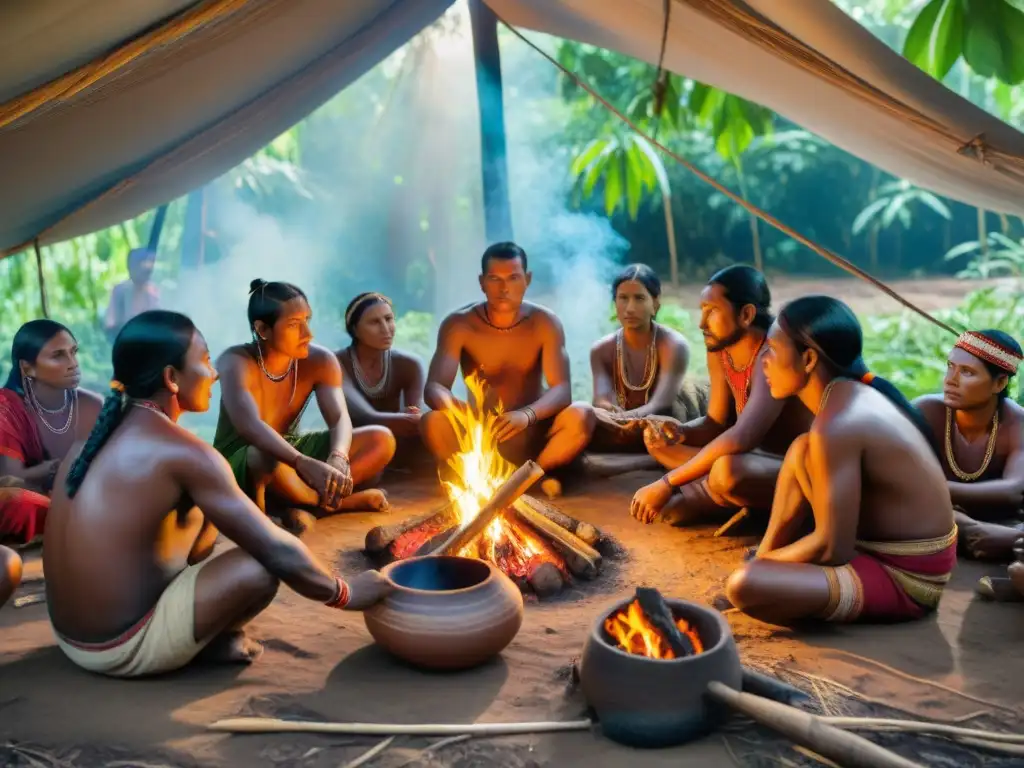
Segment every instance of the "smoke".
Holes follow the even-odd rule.
[[[437,326],[446,312],[482,298],[477,280],[480,255],[486,246],[481,175],[479,114],[468,8],[461,1],[436,25],[308,118],[302,127],[303,157],[313,194],[283,214],[265,215],[233,196],[218,200],[213,221],[221,258],[182,278],[166,304],[191,316],[206,337],[213,356],[250,338],[246,314],[249,282],[256,278],[294,282],[310,295],[316,342],[335,350],[348,343],[341,317],[350,298],[365,290],[380,291],[396,299],[399,344],[425,359],[432,353]],[[501,36],[509,187],[514,238],[528,252],[534,280],[527,298],[553,309],[564,323],[576,397],[590,398],[589,347],[611,328],[609,281],[628,246],[603,217],[571,211],[567,206],[569,158],[560,139],[562,110],[556,71],[518,40]],[[412,307],[433,312],[433,328],[418,327],[401,317]]]

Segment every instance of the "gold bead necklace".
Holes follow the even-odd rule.
[[[993,418],[991,432],[987,444],[985,455],[981,466],[976,472],[970,473],[965,472],[958,466],[954,455],[952,437],[954,420],[953,415],[953,409],[946,407],[945,450],[948,465],[955,476],[963,482],[971,482],[976,480],[985,473],[994,455],[999,424],[999,410],[998,403]]]

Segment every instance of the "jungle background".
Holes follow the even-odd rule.
[[[366,289],[390,294],[400,318],[398,345],[428,359],[440,314],[479,296],[476,281],[484,241],[477,102],[466,8],[462,2],[431,27],[297,125],[207,187],[170,204],[159,244],[156,275],[166,306],[188,312],[216,351],[248,339],[245,305],[251,278],[292,280],[309,291],[318,341],[335,349],[347,343],[341,318],[351,297]],[[530,297],[556,308],[565,322],[576,396],[589,399],[588,344],[613,327],[608,281],[618,265],[639,260],[657,269],[667,287],[659,320],[680,330],[700,349],[695,300],[700,285],[718,267],[740,261],[763,268],[789,298],[808,288],[844,296],[841,271],[752,217],[639,138],[504,28],[501,41],[514,236],[527,250],[534,279]],[[1024,267],[1024,222],[943,199],[864,163],[760,106],[684,78],[670,77],[661,115],[651,113],[655,67],[589,46],[531,34],[538,43],[662,141],[732,189],[812,239],[884,279],[946,286],[956,278],[963,290],[935,314],[960,326],[1001,328],[1020,339],[1024,334],[1019,278]],[[976,104],[1020,129],[1024,100],[1024,0],[834,0],[875,35]],[[151,211],[109,229],[43,249],[42,260],[51,316],[72,327],[80,342],[85,386],[104,393],[110,376],[110,347],[100,325],[112,286],[127,277],[126,252],[147,242],[155,214]],[[863,316],[869,366],[912,396],[939,389],[951,337],[883,299]],[[34,254],[27,252],[0,261],[0,340],[9,340],[21,323],[41,315]],[[215,412],[191,422],[205,433]],[[701,374],[703,354],[694,354],[694,370]]]

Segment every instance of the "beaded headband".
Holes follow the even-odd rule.
[[[966,331],[959,336],[955,346],[982,360],[989,362],[1012,375],[1016,374],[1022,359],[1020,355],[1001,346],[991,339],[979,333],[971,331]]]
[[[352,317],[362,308],[371,302],[382,302],[393,307],[392,301],[387,297],[379,293],[369,293],[361,298],[349,308],[345,315],[345,323],[346,327],[350,325],[352,321]]]

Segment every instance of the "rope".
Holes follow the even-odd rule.
[[[652,137],[602,96],[585,81],[531,41],[520,31],[498,16],[498,20],[517,37],[558,69],[637,134],[699,178],[748,212],[811,250],[837,267],[869,283],[903,306],[951,334],[958,336],[960,332],[909,301],[881,281],[834,252],[812,241],[773,216],[750,203],[702,171],[677,153],[671,150]]]

